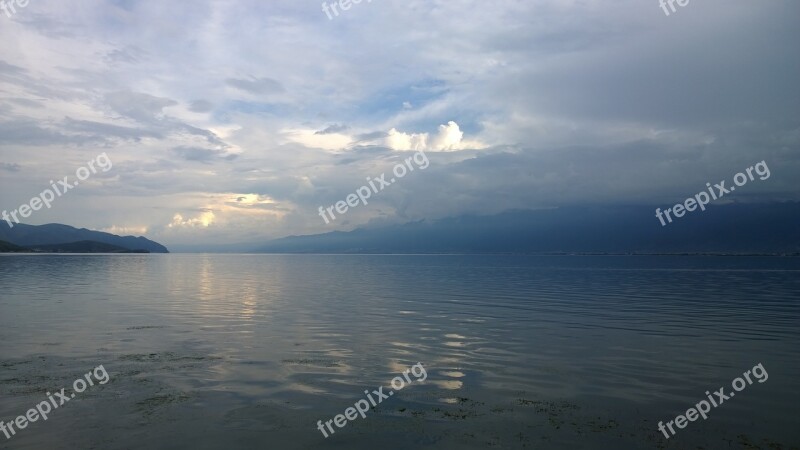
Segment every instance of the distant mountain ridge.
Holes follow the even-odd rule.
[[[29,250],[22,247],[17,246],[8,242],[0,240],[0,253],[19,252],[26,252]]]
[[[14,224],[13,228],[4,221],[0,221],[0,240],[20,247],[31,248],[37,247],[44,251],[66,251],[71,248],[79,252],[105,252],[144,251],[152,253],[170,253],[166,247],[158,243],[142,237],[127,236],[123,237],[108,233],[76,228],[61,224],[50,224],[37,226],[24,224]]]
[[[32,252],[41,253],[150,253],[150,250],[133,250],[114,245],[93,241],[81,241],[77,242],[59,244],[37,245],[30,246],[28,250]]]
[[[696,211],[662,227],[655,215],[655,207],[643,206],[574,207],[540,210],[509,211],[493,216],[464,216],[433,221],[423,221],[377,228],[363,228],[348,232],[336,232],[306,236],[295,236],[274,240],[255,250],[264,253],[612,253],[617,254],[638,253],[661,254],[702,253],[746,254],[800,254],[800,202],[785,202],[768,204],[734,204],[711,206],[704,212]]]

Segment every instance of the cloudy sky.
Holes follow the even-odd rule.
[[[773,177],[736,192],[731,201],[799,200],[800,194],[800,3],[795,0],[693,0],[667,17],[656,0],[496,0],[383,0],[363,1],[329,20],[318,0],[80,0],[30,0],[28,5],[0,15],[0,209],[14,210],[42,191],[104,152],[113,163],[111,171],[98,173],[24,221],[31,224],[61,223],[124,234],[144,235],[167,245],[250,242],[285,236],[353,229],[357,226],[570,205],[670,205],[763,160],[768,163]],[[327,226],[318,214],[319,206],[331,206],[417,150],[425,151],[431,166],[410,174]]]

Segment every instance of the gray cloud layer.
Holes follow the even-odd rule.
[[[670,204],[765,159],[774,176],[736,195],[736,201],[798,200],[800,159],[800,54],[796,50],[800,4],[790,0],[692,2],[667,18],[656,2],[544,0],[495,2],[426,0],[362,3],[330,21],[316,3],[275,0],[169,2],[92,0],[78,4],[39,0],[0,21],[0,209],[11,210],[104,151],[115,166],[31,217],[29,223],[59,222],[122,233],[144,234],[165,243],[234,242],[352,228],[367,223],[407,221],[471,213],[488,214],[509,209],[584,204]],[[402,149],[415,145],[428,149],[431,167],[408,176],[329,227],[317,216],[317,207],[331,205],[410,154]]]

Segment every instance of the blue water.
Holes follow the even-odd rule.
[[[10,422],[65,386],[70,393],[74,380],[102,364],[111,381],[90,388],[8,439],[0,432],[0,449],[259,448],[437,448],[682,448],[800,448],[800,258],[551,256],[170,255],[0,255],[0,420]],[[668,439],[656,428],[720,389],[761,362],[769,379],[755,383]],[[316,427],[350,407],[418,362],[426,369],[426,381],[415,379],[371,410],[326,438]]]

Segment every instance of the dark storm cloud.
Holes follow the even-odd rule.
[[[212,103],[204,100],[197,100],[190,103],[190,110],[194,112],[201,113],[206,113],[212,111],[214,106]]]
[[[21,168],[22,167],[18,164],[10,163],[0,163],[0,170],[3,170],[9,172],[18,172]]]
[[[350,127],[342,124],[333,124],[320,131],[315,132],[316,135],[322,135],[340,133],[346,131],[350,129]]]
[[[144,56],[144,52],[142,50],[135,47],[126,47],[128,48],[115,49],[105,54],[104,59],[107,63],[114,65],[115,64],[132,64],[139,63]]]
[[[105,141],[105,137],[79,134],[65,134],[58,130],[41,126],[40,122],[30,119],[17,119],[19,120],[4,121],[0,122],[0,139],[3,144],[12,144],[30,146],[77,145],[91,143],[99,144]]]
[[[161,133],[149,129],[128,127],[90,121],[82,120],[75,120],[67,117],[64,122],[65,129],[79,132],[88,133],[102,137],[114,137],[124,139],[130,139],[138,141],[145,137],[159,138],[163,137]]]
[[[270,78],[258,78],[252,77],[248,79],[227,78],[226,83],[231,86],[246,92],[253,94],[273,94],[285,92],[285,89],[280,82]]]
[[[3,166],[0,187],[6,197],[23,200],[42,187],[25,180],[59,173],[103,149],[115,164],[107,179],[73,197],[69,208],[41,213],[42,220],[166,229],[177,212],[190,224],[199,212],[214,213],[219,242],[244,234],[273,236],[331,231],[321,226],[316,207],[338,200],[407,156],[407,147],[427,148],[432,166],[407,177],[337,224],[344,229],[375,220],[404,221],[560,205],[658,203],[676,200],[766,159],[773,177],[734,198],[742,201],[767,202],[800,196],[797,177],[800,148],[800,55],[793,44],[800,41],[800,3],[793,1],[710,0],[693,3],[666,18],[656,1],[580,2],[557,0],[479,2],[475,1],[410,0],[370,5],[330,25],[318,8],[287,0],[226,2],[154,2],[89,0],[80,7],[54,0],[39,0],[0,28],[0,153],[4,163],[22,167],[14,172]],[[178,226],[169,239],[184,238]],[[263,203],[249,204],[256,195]]]
[[[235,154],[229,154],[222,150],[191,147],[177,147],[171,150],[183,159],[189,161],[193,161],[207,163],[217,160],[221,160],[232,161],[239,156]]]
[[[178,104],[175,100],[157,97],[143,93],[127,91],[121,91],[112,93],[106,95],[106,104],[118,113],[143,123],[151,123],[160,119],[164,108]]]

